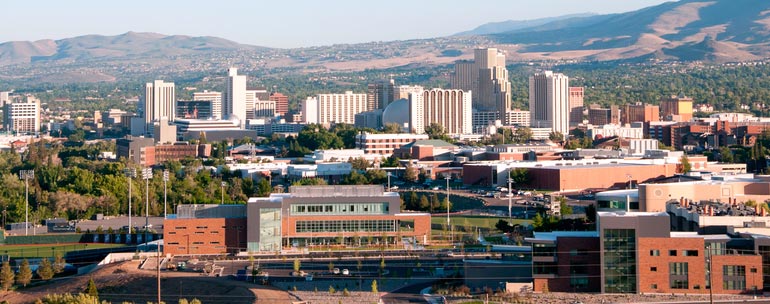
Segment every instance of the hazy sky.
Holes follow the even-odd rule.
[[[667,0],[402,0],[275,0],[211,1],[193,0],[181,1],[147,0],[116,1],[110,0],[0,0],[2,9],[0,42],[22,40],[58,39],[90,34],[115,35],[131,31],[198,36],[216,36],[242,43],[273,47],[293,47],[437,37],[472,29],[484,23],[511,20],[524,20],[586,12],[603,13],[625,12],[662,3]]]

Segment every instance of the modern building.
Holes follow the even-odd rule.
[[[539,128],[549,128],[554,132],[565,134],[569,134],[569,116],[570,112],[569,103],[569,78],[563,74],[546,71],[530,77],[529,90],[529,100],[531,120],[532,127]]]
[[[354,94],[351,90],[343,94],[319,94],[315,97],[310,97],[302,103],[302,117],[306,123],[328,124],[335,123],[355,124],[355,115],[368,110],[367,98],[367,94]]]
[[[426,90],[419,94],[410,94],[409,103],[409,126],[412,133],[423,134],[426,127],[432,124],[437,124],[443,126],[447,134],[455,135],[472,133],[472,118],[471,93],[460,90],[436,89]]]
[[[288,112],[288,107],[289,103],[288,96],[278,92],[272,92],[269,96],[268,100],[273,101],[274,101],[276,106],[274,107],[276,108],[275,113],[278,116],[283,116],[287,114]]]
[[[240,130],[240,121],[236,122],[231,120],[214,120],[192,119],[178,119],[174,122],[177,126],[177,133],[182,134],[189,132],[200,132],[220,130]]]
[[[118,139],[116,143],[117,158],[124,158],[133,163],[143,166],[152,166],[166,161],[175,160],[181,160],[187,158],[210,157],[211,153],[211,145],[207,144],[194,145],[184,142],[169,144],[156,145],[154,138],[150,138],[130,137]]]
[[[647,123],[660,120],[660,110],[659,106],[639,103],[634,104],[628,104],[624,106],[624,109],[621,114],[621,123],[626,124],[637,122],[642,122]]]
[[[193,92],[193,101],[206,101],[210,102],[210,110],[211,112],[210,117],[214,119],[223,119],[222,112],[222,93],[213,91],[204,90],[203,92]]]
[[[270,251],[277,251],[284,247],[329,244],[339,245],[362,242],[386,243],[390,244],[402,242],[402,238],[410,238],[421,244],[429,244],[431,227],[430,214],[420,213],[400,213],[400,196],[394,192],[385,192],[382,186],[291,186],[288,193],[275,193],[266,198],[250,198],[248,204],[247,246],[249,252]]]
[[[425,134],[412,134],[408,133],[392,134],[376,134],[364,132],[355,136],[355,147],[364,151],[365,154],[377,154],[385,156],[391,155],[396,150],[407,144],[411,143],[418,140],[427,140],[429,137]]]
[[[241,123],[247,118],[246,91],[246,85],[247,79],[245,75],[238,75],[237,68],[229,68],[225,84],[225,89],[222,95],[222,115],[224,119],[233,120],[233,121],[237,120],[239,126],[246,125]]]
[[[177,118],[176,113],[176,109],[175,86],[173,82],[169,83],[161,80],[156,80],[151,83],[146,83],[142,115],[143,115],[145,126],[145,131],[150,137],[153,133],[153,124],[163,118],[172,121]]]
[[[376,109],[370,111],[362,112],[355,115],[355,121],[354,125],[359,128],[368,128],[378,130],[383,127],[383,109]]]
[[[569,123],[574,126],[583,122],[584,93],[584,87],[569,87]]]
[[[41,110],[40,100],[28,94],[27,96],[19,97],[15,100],[8,99],[3,106],[3,129],[8,132],[13,132],[17,134],[36,134],[40,132],[41,120],[40,114]],[[22,98],[26,100],[23,102],[17,101]]]
[[[368,85],[367,96],[367,108],[370,110],[379,109],[383,109],[392,102],[397,99],[394,95],[395,89],[395,82],[392,78],[389,81],[385,80],[372,83]]]
[[[589,124],[601,126],[602,125],[613,124],[617,125],[620,124],[620,109],[617,105],[613,105],[608,108],[603,108],[593,107],[589,108],[588,112],[588,116]]]
[[[692,120],[693,116],[693,99],[682,95],[680,96],[671,96],[668,98],[662,98],[660,104],[660,109],[662,117],[666,118],[666,120],[677,121],[688,121]]]
[[[195,100],[187,101],[179,100],[176,105],[177,107],[176,112],[177,118],[186,119],[208,119],[213,118],[212,110],[214,106],[212,101],[208,100]]]
[[[473,93],[472,100],[474,110],[485,112],[494,112],[503,113],[511,109],[511,85],[508,79],[508,72],[505,66],[505,54],[495,48],[474,49],[474,61],[460,61],[455,63],[455,72],[452,78],[451,83],[452,88]]]
[[[252,111],[254,118],[270,118],[275,117],[277,112],[276,107],[276,102],[269,100],[256,100],[253,104],[253,111]]]
[[[176,210],[177,218],[164,220],[164,244],[163,249],[165,254],[190,255],[236,253],[246,248],[246,230],[247,222],[245,205],[218,205],[189,204],[177,206]]]
[[[623,138],[629,138],[640,139],[644,138],[644,131],[643,124],[638,122],[622,126],[614,124],[608,124],[593,126],[595,125],[588,125],[586,131],[586,136],[594,140],[598,139],[607,138],[615,136]]]

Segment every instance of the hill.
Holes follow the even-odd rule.
[[[472,30],[457,33],[451,36],[464,36],[483,35],[507,32],[511,31],[524,29],[539,26],[557,21],[575,18],[589,17],[597,14],[591,13],[585,13],[581,14],[573,14],[561,16],[527,20],[510,20],[499,22],[493,22],[484,24]]]

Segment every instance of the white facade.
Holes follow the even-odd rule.
[[[546,71],[530,77],[529,84],[529,101],[531,120],[531,126],[535,128],[549,128],[553,131],[563,134],[568,134],[569,130],[569,78],[563,74]]]
[[[313,98],[309,97],[302,105],[302,114],[303,118],[306,123],[317,123],[321,124],[338,123],[355,124],[355,115],[367,111],[367,94],[354,94],[351,90],[343,94],[319,94]]]
[[[265,101],[260,100],[256,100],[253,105],[253,116],[256,118],[275,117],[276,113],[276,102],[267,100]]]
[[[202,92],[193,92],[193,100],[198,101],[211,101],[211,110],[212,118],[216,120],[222,119],[222,92],[209,91],[205,90]]]
[[[428,135],[422,134],[401,133],[395,134],[376,134],[366,132],[356,135],[355,140],[356,149],[361,149],[364,153],[369,154],[388,155],[392,154],[394,150],[399,148],[402,146],[418,140],[425,140],[429,139]]]
[[[658,140],[654,139],[631,139],[629,142],[629,149],[628,154],[635,155],[644,155],[647,150],[656,150],[659,148],[659,144]]]
[[[246,95],[246,75],[237,75],[237,68],[228,68],[228,75],[226,78],[226,88],[222,95],[222,114],[225,119],[233,120],[238,119],[239,125],[246,125],[241,123],[243,121],[247,118]]]
[[[1,92],[0,93],[0,107],[4,106],[4,105],[10,101],[10,93],[12,92],[3,91]]]
[[[409,127],[413,133],[421,134],[425,133],[425,127],[435,123],[444,127],[447,134],[453,135],[466,134],[472,134],[472,99],[471,92],[466,92],[461,90],[445,89],[433,89],[426,90],[419,94],[410,94],[409,103]]]
[[[173,82],[168,83],[161,80],[156,80],[151,83],[146,83],[144,99],[144,111],[143,115],[146,126],[145,132],[148,134],[153,134],[154,123],[164,118],[172,122],[176,117],[176,110],[175,87]]]
[[[30,134],[39,133],[41,121],[40,114],[40,100],[32,96],[26,96],[26,102],[15,102],[8,100],[3,107],[4,111],[4,115],[3,126],[5,131],[15,132],[17,134]]]
[[[615,136],[623,138],[627,138],[640,139],[644,138],[643,124],[639,123],[636,123],[628,125],[622,126],[612,124],[608,125],[596,126],[588,125],[587,131],[586,133],[589,138],[596,139],[599,137],[604,138],[611,137]]]

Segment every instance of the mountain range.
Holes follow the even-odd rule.
[[[183,74],[187,71],[223,70],[227,65],[236,65],[247,70],[290,72],[349,71],[410,66],[451,64],[454,60],[471,58],[473,48],[481,46],[495,47],[508,51],[508,62],[527,62],[543,60],[587,60],[594,61],[627,60],[640,61],[657,60],[700,61],[716,63],[758,60],[770,57],[770,0],[680,0],[625,13],[600,15],[582,14],[523,21],[510,21],[485,24],[471,30],[447,37],[427,39],[349,44],[291,49],[277,49],[242,44],[217,37],[198,37],[130,32],[115,36],[89,35],[58,40],[22,41],[0,43],[0,80],[19,79],[49,80],[60,79],[64,69],[69,76],[78,69],[94,81],[105,81],[127,73],[144,74],[170,70]]]

